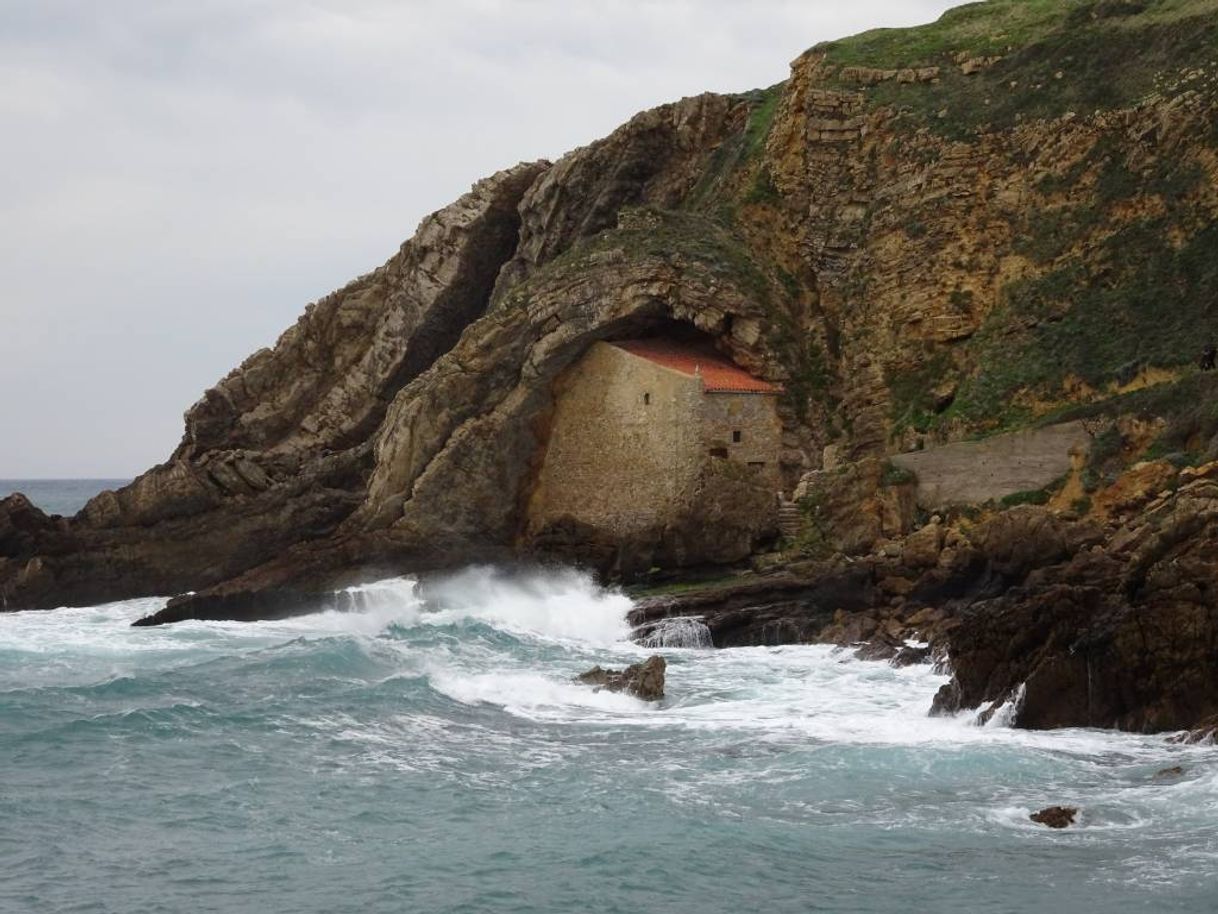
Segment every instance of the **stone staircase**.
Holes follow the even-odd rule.
[[[778,528],[784,537],[796,537],[803,527],[803,514],[797,502],[780,499],[778,511]]]

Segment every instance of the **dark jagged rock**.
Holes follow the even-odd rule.
[[[907,565],[899,542],[867,557],[790,565],[778,573],[750,576],[684,593],[639,600],[630,620],[636,626],[675,616],[697,615],[705,622],[716,646],[822,642],[853,649],[861,659],[944,663],[954,676],[935,698],[934,713],[1003,708],[1015,726],[1036,729],[1075,726],[1114,727],[1145,732],[1191,730],[1190,739],[1210,739],[1218,716],[1218,571],[1218,485],[1218,463],[1188,471],[1177,490],[1161,494],[1153,510],[1136,509],[1098,533],[1092,521],[1072,523],[1042,507],[1022,506],[943,537],[935,559],[920,544]]]
[[[1108,535],[1104,545],[1081,550],[1068,560],[1036,568],[1004,594],[959,608],[949,650],[954,679],[935,699],[936,711],[950,712],[996,702],[1016,702],[1015,725],[1035,729],[1071,726],[1111,727],[1148,732],[1192,729],[1218,712],[1218,576],[1218,488],[1199,477],[1169,494],[1153,512],[1138,511]],[[1053,541],[1043,549],[1056,549],[1057,535],[1042,529]]]
[[[1061,829],[1074,825],[1079,810],[1075,807],[1051,806],[1031,814],[1029,818],[1036,823],[1045,825],[1050,828]]]
[[[815,641],[821,630],[832,621],[835,612],[844,607],[861,610],[871,605],[874,589],[869,568],[862,565],[844,563],[832,566],[817,566],[811,571],[745,578],[726,585],[720,584],[692,590],[677,596],[661,596],[639,600],[629,616],[630,625],[638,627],[664,618],[697,615],[709,629],[714,647],[726,647],[794,643]]]
[[[577,676],[577,681],[613,692],[625,691],[645,701],[657,701],[664,698],[666,665],[664,658],[658,655],[653,655],[643,662],[631,665],[621,671],[607,670],[598,666]]]

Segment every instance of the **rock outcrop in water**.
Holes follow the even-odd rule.
[[[645,701],[657,701],[664,698],[666,667],[665,659],[658,655],[653,655],[643,662],[631,665],[620,671],[614,670],[607,670],[597,666],[579,675],[576,681],[613,692],[627,692]]]
[[[1074,824],[1079,810],[1074,807],[1052,806],[1033,813],[1029,817],[1032,821],[1054,829],[1061,829],[1066,828]]]
[[[1021,727],[1097,726],[1146,731],[1185,730],[1218,713],[1218,549],[1218,463],[1181,473],[1175,490],[1152,495],[1103,532],[1100,541],[1086,548],[1071,548],[1068,539],[1078,531],[1063,524],[1034,538],[1044,552],[1063,551],[1056,562],[1036,562],[1016,586],[962,609],[949,647],[954,679],[936,699],[936,709],[947,711],[1013,701],[1016,705],[1015,723]]]

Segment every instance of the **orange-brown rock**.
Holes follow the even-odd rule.
[[[1128,514],[1147,505],[1163,491],[1174,483],[1179,475],[1177,468],[1165,460],[1138,463],[1119,476],[1113,484],[1092,495],[1092,511],[1101,519]]]

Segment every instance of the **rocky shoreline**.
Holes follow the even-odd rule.
[[[1218,462],[1178,471],[1168,465],[1141,465],[1113,485],[1123,492],[1121,508],[1105,521],[1060,515],[1042,506],[1018,506],[975,523],[930,523],[904,538],[887,541],[869,555],[799,563],[726,583],[641,599],[630,617],[642,639],[661,621],[692,616],[707,627],[715,647],[829,642],[867,659],[941,663],[954,676],[935,699],[935,714],[978,709],[983,719],[1005,708],[1013,725],[1033,729],[1074,726],[1115,728],[1143,732],[1184,731],[1205,727],[1218,711],[1218,504]],[[1168,489],[1137,490],[1137,478],[1161,482],[1166,472]]]

